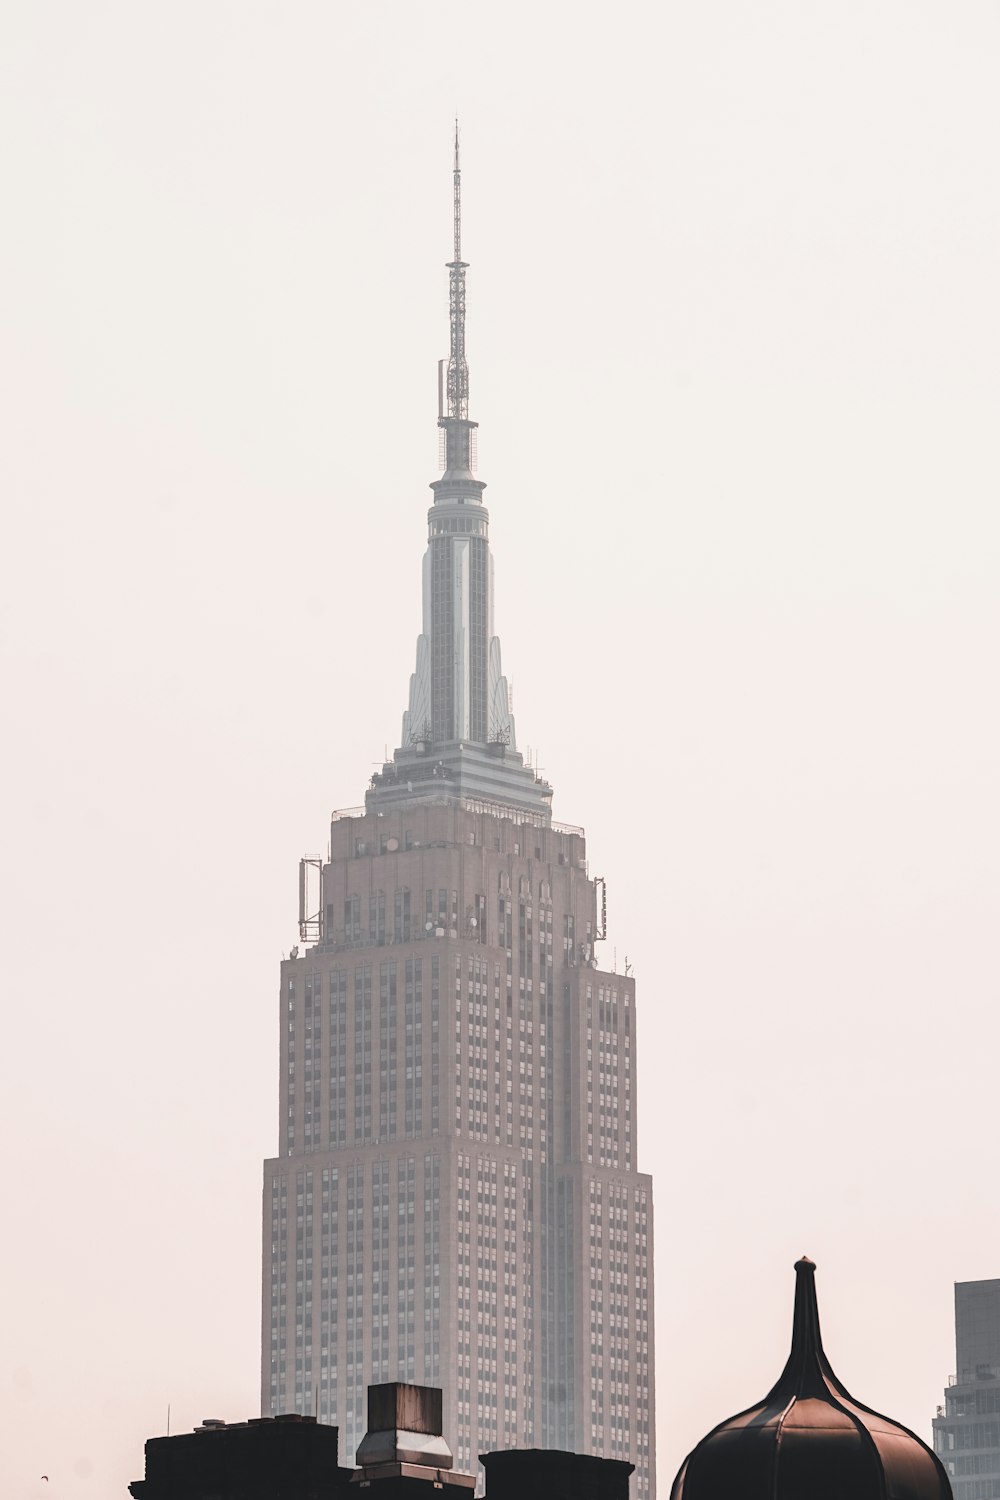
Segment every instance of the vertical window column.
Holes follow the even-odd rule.
[[[430,1384],[439,1384],[441,1377],[440,1348],[440,1290],[441,1268],[440,1223],[441,1204],[440,1197],[440,1156],[435,1153],[426,1153],[424,1159],[423,1287],[423,1381]]]
[[[415,1315],[416,1291],[415,1220],[416,1192],[416,1159],[400,1157],[397,1162],[397,1330],[397,1378],[412,1382],[416,1377],[416,1344]]]
[[[389,1380],[389,1311],[391,1288],[389,1268],[389,1164],[385,1159],[372,1163],[372,1200],[371,1223],[372,1267],[371,1339],[371,1383],[383,1383]]]
[[[423,1042],[422,1021],[423,1017],[422,960],[406,960],[404,975],[404,1129],[406,1138],[411,1139],[423,1133],[423,1113],[422,1108]]]
[[[379,1139],[384,1142],[395,1140],[397,1132],[397,1038],[396,1033],[397,965],[395,960],[380,964],[379,1093]]]
[[[371,965],[357,965],[354,974],[354,1139],[357,1144],[372,1140],[372,982]]]
[[[338,1168],[323,1168],[320,1229],[321,1264],[320,1303],[320,1351],[319,1362],[320,1392],[319,1413],[321,1421],[334,1424],[338,1421],[338,1325],[339,1179]]]
[[[313,971],[304,976],[304,1045],[303,1068],[303,1149],[308,1152],[322,1145],[321,1124],[321,1049],[322,1029],[322,975]]]
[[[364,1167],[358,1163],[348,1167],[347,1186],[347,1300],[346,1304],[347,1338],[347,1391],[343,1405],[345,1436],[344,1463],[353,1463],[357,1447],[364,1433],[363,1398],[365,1389],[364,1370]]]
[[[440,1059],[441,1051],[439,958],[435,956],[431,960],[431,1133],[436,1136],[440,1130]]]
[[[328,1121],[328,1142],[331,1147],[344,1147],[347,1143],[347,1086],[348,1066],[347,1043],[347,972],[339,968],[329,972],[329,1039],[328,1068],[329,1090]]]
[[[308,1415],[312,1409],[312,1398],[313,1230],[313,1174],[310,1170],[296,1173],[295,1262],[295,1411]]]
[[[296,1022],[296,984],[294,976],[289,976],[287,981],[286,1004],[286,1103],[285,1142],[286,1155],[294,1153],[296,1142],[296,1049],[295,1044]]]
[[[287,1269],[288,1263],[287,1178],[283,1175],[272,1178],[271,1187],[270,1332],[270,1373],[269,1390],[270,1414],[275,1415],[282,1409],[287,1375],[287,1302],[288,1288]]]

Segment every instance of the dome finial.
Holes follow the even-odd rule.
[[[815,1282],[816,1264],[804,1254],[795,1264],[796,1280],[791,1348],[787,1362],[771,1394],[776,1399],[788,1400],[796,1397],[813,1396],[825,1399],[828,1393],[824,1377],[829,1371],[821,1340]]]
[[[816,1264],[804,1254],[795,1264],[796,1283],[793,1322],[792,1347],[786,1373],[794,1379],[800,1394],[816,1381],[822,1381],[823,1351],[819,1323],[815,1278]]]

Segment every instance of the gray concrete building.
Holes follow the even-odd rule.
[[[633,979],[599,967],[599,944],[605,937],[605,887],[589,873],[583,829],[551,820],[552,789],[520,755],[493,620],[493,575],[483,483],[476,478],[465,352],[465,271],[460,242],[460,181],[456,139],[450,357],[439,370],[443,474],[433,483],[423,581],[423,623],[398,750],[371,779],[363,806],[333,813],[328,858],[304,861],[300,881],[300,948],[281,966],[279,1152],[264,1172],[262,1412],[314,1414],[340,1426],[343,1459],[350,1464],[364,1431],[367,1385],[399,1380],[442,1387],[445,1433],[461,1469],[474,1470],[479,1454],[509,1447],[559,1448],[635,1463],[634,1490],[642,1500],[655,1496],[652,1188],[638,1168],[636,1136],[636,1005]]]
[[[1000,1278],[955,1284],[956,1366],[933,1424],[935,1449],[941,1458],[951,1479],[955,1500],[1000,1500]]]

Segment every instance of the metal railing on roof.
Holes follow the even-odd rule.
[[[550,829],[562,835],[583,837],[585,832],[582,826],[559,822],[549,819],[548,814],[486,800],[443,795],[434,797],[419,797],[419,804],[426,806],[456,806],[474,813],[491,815],[523,825]],[[331,815],[331,822],[364,817],[369,810],[363,806],[335,809]],[[377,812],[375,816],[384,816],[384,812]]]
[[[585,828],[581,825],[575,825],[553,821],[551,824],[552,829],[562,834],[583,837],[585,833]]]

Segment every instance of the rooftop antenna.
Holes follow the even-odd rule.
[[[443,465],[445,478],[472,479],[477,460],[476,423],[469,419],[469,374],[466,356],[466,293],[465,276],[467,264],[462,257],[461,230],[461,175],[459,130],[456,116],[453,143],[453,259],[447,263],[449,282],[450,349],[448,359],[438,362],[438,402],[439,456]]]
[[[450,352],[447,373],[447,417],[464,421],[468,419],[469,375],[465,347],[465,312],[466,308],[465,275],[467,264],[462,260],[461,241],[461,178],[459,132],[458,120],[456,115],[454,136],[453,192],[454,232],[453,259],[449,266]]]

